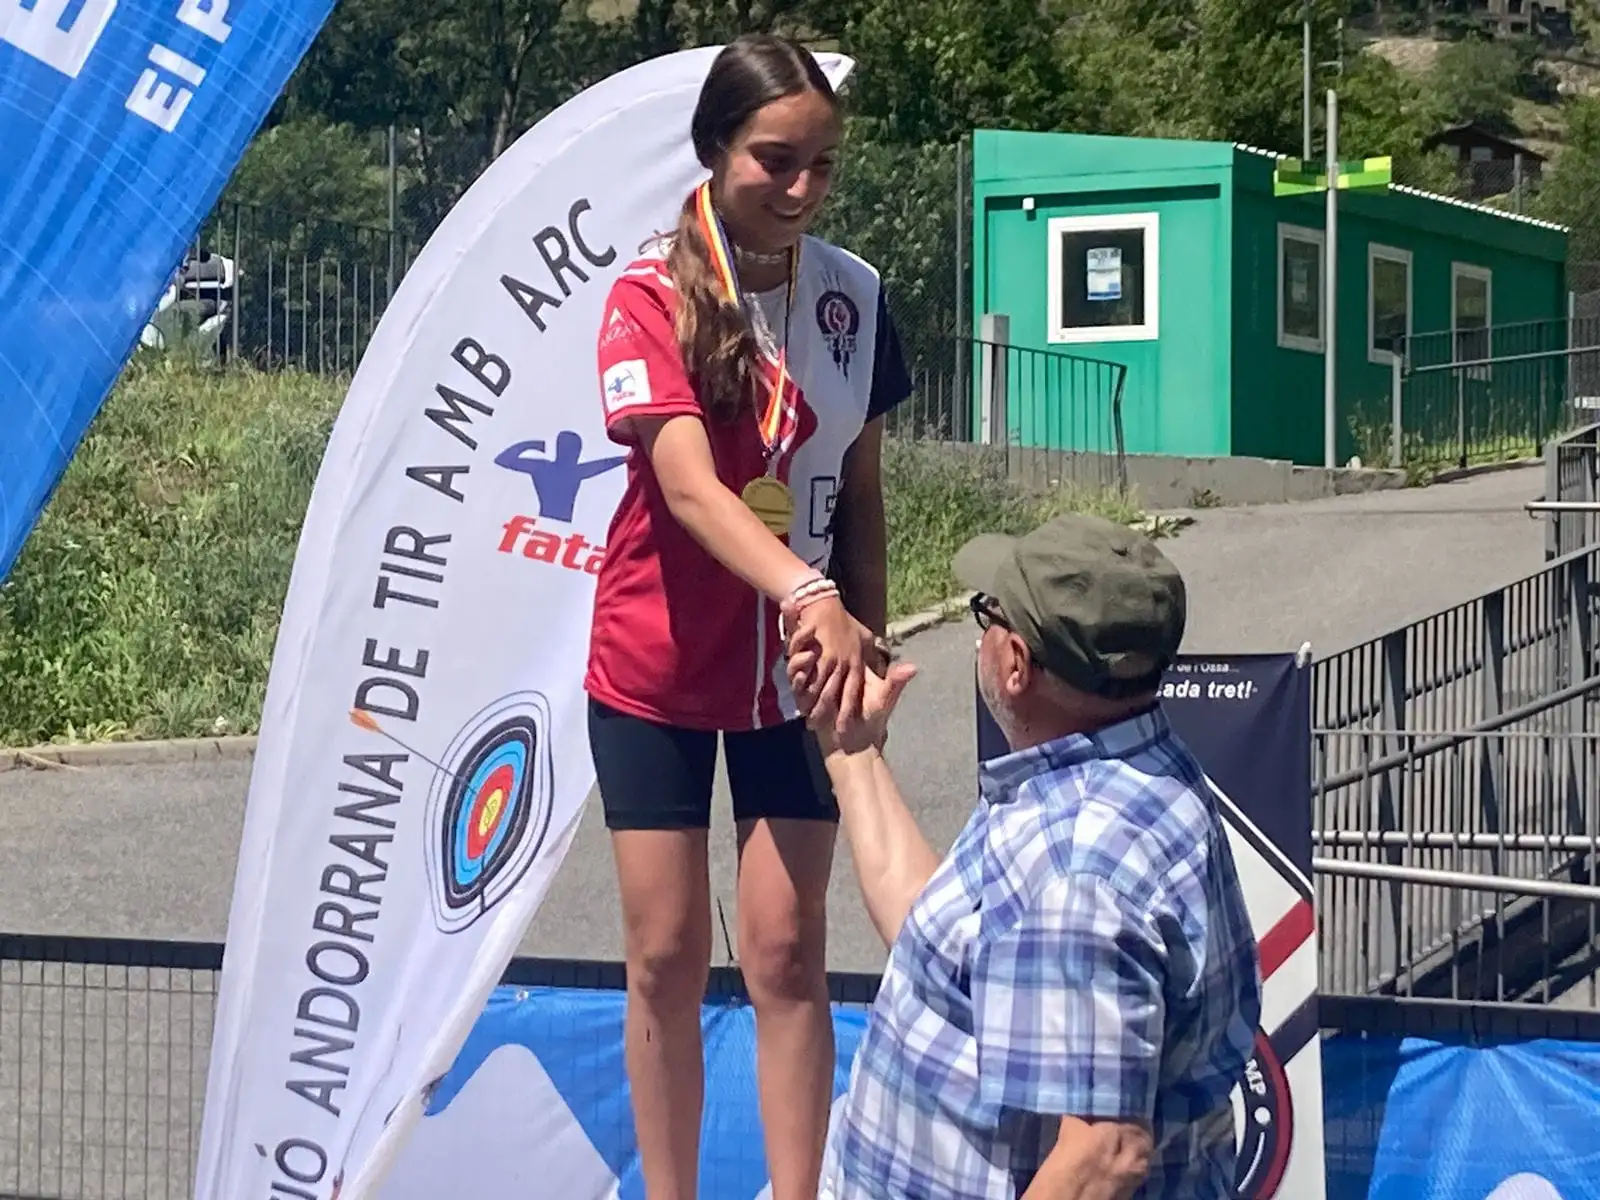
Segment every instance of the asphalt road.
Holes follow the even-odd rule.
[[[1293,505],[1193,511],[1194,523],[1164,545],[1189,582],[1192,617],[1186,648],[1194,653],[1292,650],[1308,640],[1319,657],[1540,569],[1543,535],[1521,506],[1542,491],[1542,474],[1534,467],[1413,491],[1383,493]],[[244,759],[198,764],[0,771],[0,929],[28,933],[223,940],[250,766]],[[975,767],[971,622],[957,621],[910,639],[902,652],[923,670],[903,701],[889,755],[903,789],[936,846],[948,845],[971,807]],[[621,949],[615,886],[602,825],[592,800],[568,857],[522,945],[522,953],[591,959],[618,959]],[[860,905],[847,851],[841,846],[832,888],[829,959],[834,970],[878,971],[884,955]],[[713,878],[733,929],[733,838],[724,800],[713,832]]]

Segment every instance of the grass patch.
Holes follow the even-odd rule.
[[[1090,512],[1130,524],[1142,516],[1136,507],[1113,492],[1064,485],[1048,492],[1028,491],[1006,481],[1003,451],[886,439],[883,464],[889,565],[888,607],[891,619],[928,608],[960,591],[951,569],[952,556],[967,539],[981,532],[1023,533],[1066,511]]]
[[[139,355],[123,375],[75,456],[0,595],[0,745],[142,737],[180,737],[253,730],[258,722],[275,635],[306,504],[343,387],[309,376],[274,377],[241,370],[211,374]]]
[[[1431,442],[1417,432],[1402,430],[1401,463],[1393,463],[1392,424],[1389,420],[1362,419],[1354,415],[1347,420],[1362,467],[1373,469],[1399,469],[1405,472],[1407,487],[1428,486],[1439,476],[1460,467],[1464,451],[1458,442]],[[1540,457],[1543,451],[1539,440],[1530,434],[1505,434],[1468,443],[1464,449],[1467,466],[1486,466]]]
[[[0,592],[0,745],[250,733],[257,730],[273,647],[304,513],[344,384],[301,374],[266,375],[243,369],[211,372],[158,357],[137,356],[109,397]],[[1005,482],[1003,459],[930,444],[891,442],[884,453],[892,616],[918,611],[957,592],[949,561],[964,540],[982,531],[1022,532],[1061,511],[1080,508],[1131,522],[1140,515],[1130,506],[1084,490],[1027,493]]]

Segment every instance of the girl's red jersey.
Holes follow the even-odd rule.
[[[777,606],[720,564],[671,514],[648,458],[627,436],[628,417],[686,415],[704,420],[719,478],[737,495],[769,468],[754,411],[730,423],[708,418],[693,393],[672,326],[676,295],[661,252],[632,263],[614,283],[606,302],[598,347],[601,402],[609,436],[629,449],[625,490],[611,523],[596,589],[586,691],[618,711],[678,727],[737,731],[780,724],[797,716],[777,628]],[[875,270],[852,254],[809,236],[803,243],[792,311],[784,314],[787,286],[751,298],[781,342],[787,324],[787,357],[794,411],[771,471],[794,496],[794,514],[785,541],[803,560],[826,572],[831,555],[833,510],[844,457],[866,422],[899,404],[912,390]]]

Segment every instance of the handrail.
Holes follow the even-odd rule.
[[[1407,374],[1419,374],[1464,369],[1474,369],[1530,361],[1537,361],[1555,358],[1569,358],[1581,355],[1600,353],[1600,344],[1468,360],[1454,360],[1450,362],[1413,366],[1407,360],[1403,366]]]
[[[1423,850],[1466,850],[1591,852],[1600,854],[1600,832],[1590,836],[1582,835],[1438,832],[1417,832],[1393,830],[1330,830],[1312,832],[1313,845],[1359,849],[1388,848]]]
[[[1127,364],[1061,350],[1054,347],[1041,347],[1015,343],[995,341],[981,337],[956,334],[954,340],[1003,351],[1036,355],[1041,357],[1065,359],[1110,368],[1120,377],[1125,377],[1128,370]]]
[[[1525,508],[1531,515],[1541,512],[1600,512],[1600,501],[1558,501],[1538,500],[1525,502]]]
[[[1600,886],[1563,883],[1554,881],[1521,879],[1514,877],[1397,866],[1353,860],[1313,858],[1312,865],[1314,872],[1419,884],[1464,890],[1491,891],[1514,895],[1553,897],[1600,903]]]
[[[1464,730],[1443,736],[1420,747],[1394,753],[1320,782],[1324,792],[1349,786],[1463,743],[1477,734],[1490,732],[1594,692],[1600,692],[1600,674],[1590,679],[1580,681]],[[1366,734],[1370,736],[1398,738],[1409,736],[1404,730],[1334,730],[1335,734]]]

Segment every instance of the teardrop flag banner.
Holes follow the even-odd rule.
[[[0,580],[4,580],[69,461],[126,362],[162,292],[268,111],[332,10],[334,0],[276,0],[271,4],[218,0],[0,0],[0,431]]]
[[[380,321],[334,426],[302,529],[269,681],[248,798],[213,1036],[195,1200],[274,1195],[312,1200],[370,1200],[450,1067],[558,870],[593,782],[582,686],[596,574],[623,482],[622,458],[605,436],[596,358],[603,300],[646,239],[672,228],[684,197],[705,176],[689,145],[690,116],[716,47],[655,58],[600,82],[546,117],[489,167],[430,238]],[[818,55],[837,87],[853,65],[840,55]]]

